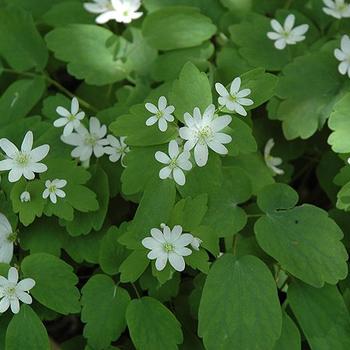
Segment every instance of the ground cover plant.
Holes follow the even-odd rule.
[[[350,4],[340,0],[69,0],[0,0],[0,350],[128,350],[202,349],[213,350],[277,350],[286,349],[339,350],[350,348],[350,281],[347,276],[350,235]]]

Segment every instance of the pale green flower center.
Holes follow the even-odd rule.
[[[67,118],[69,122],[75,121],[76,117],[75,115],[70,114]]]
[[[161,111],[159,111],[156,113],[156,117],[159,119],[163,117],[164,115],[165,114]]]
[[[21,152],[19,152],[16,158],[16,163],[17,161],[18,165],[25,167],[28,164],[29,160],[29,155],[25,153]]]
[[[57,189],[56,185],[53,185],[53,184],[49,186],[48,189],[50,193],[55,193]]]
[[[207,142],[205,141],[212,136],[212,130],[209,126],[205,126],[205,127],[198,131],[198,138],[199,142],[203,144]]]
[[[163,246],[165,251],[166,252],[168,253],[174,251],[174,247],[173,244],[169,243],[165,243]]]
[[[4,291],[6,295],[8,298],[12,298],[16,296],[16,285],[12,284],[9,285],[4,288]]]
[[[94,135],[90,134],[85,138],[85,143],[86,145],[95,146],[97,142],[97,138]]]
[[[177,167],[177,158],[173,158],[173,160],[172,158],[168,166],[172,169],[173,169]]]
[[[237,101],[237,97],[234,95],[230,95],[229,98],[231,102],[236,102]]]

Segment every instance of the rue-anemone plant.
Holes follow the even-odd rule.
[[[350,0],[0,0],[0,350],[302,350],[350,350],[350,280],[347,275],[350,243]]]

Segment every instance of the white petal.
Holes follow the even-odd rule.
[[[158,120],[159,119],[155,116],[153,116],[149,117],[146,121],[146,125],[148,126],[151,126],[155,124]]]
[[[8,280],[9,282],[17,284],[18,280],[18,272],[16,268],[12,267],[11,266],[8,272]]]
[[[169,164],[171,160],[168,155],[163,152],[159,151],[158,150],[155,154],[155,159],[159,162],[163,164]]]
[[[63,131],[63,136],[68,136],[73,132],[74,128],[74,124],[71,122],[70,122],[66,124]]]
[[[67,118],[59,118],[55,120],[53,124],[56,127],[61,127],[66,125],[69,121]]]
[[[5,153],[8,157],[13,158],[14,158],[19,151],[15,145],[12,142],[5,138],[1,138],[3,139],[0,139],[0,147]]]
[[[23,291],[28,291],[32,289],[35,285],[36,284],[34,280],[30,278],[26,278],[22,280],[17,284],[17,287],[21,289]]]
[[[342,51],[339,49],[335,49],[334,52],[335,57],[340,61],[342,61],[346,59],[346,54]]]
[[[109,11],[101,14],[95,19],[96,23],[101,24],[103,24],[109,21],[109,20],[116,19],[117,12],[115,11]]]
[[[193,138],[194,135],[192,130],[188,127],[181,127],[179,130],[179,134],[181,138],[185,140],[189,140]]]
[[[223,144],[227,144],[231,142],[232,141],[232,137],[231,136],[224,133],[216,133],[215,136],[215,141],[219,142]]]
[[[159,171],[159,175],[160,179],[165,179],[169,178],[170,174],[171,174],[172,170],[169,166],[163,168]]]
[[[170,253],[169,256],[169,261],[171,265],[175,270],[180,272],[184,270],[185,268],[185,262],[183,257],[175,253]]]
[[[78,113],[79,109],[79,103],[77,98],[75,97],[74,96],[71,102],[71,113],[72,115],[76,115]]]
[[[237,104],[238,103],[244,106],[250,106],[254,104],[254,103],[251,99],[245,98],[238,98],[237,100]]]
[[[162,111],[166,108],[167,104],[167,101],[165,96],[161,96],[158,101],[158,108],[161,112]]]
[[[7,311],[10,305],[10,303],[8,299],[9,298],[4,297],[0,302],[0,313],[3,313]]]
[[[32,297],[27,293],[23,291],[17,291],[17,293],[16,293],[19,300],[26,304],[31,304],[32,302]]]
[[[150,232],[152,237],[156,240],[161,243],[165,243],[165,241],[163,233],[157,228],[152,228]]]
[[[0,240],[2,234],[6,234],[6,235],[12,232],[12,228],[10,223],[4,214],[0,213]]]
[[[183,186],[185,184],[186,180],[184,172],[179,168],[175,168],[173,171],[173,177],[175,181],[178,185]]]
[[[151,237],[147,237],[142,240],[142,244],[145,248],[153,250],[154,249],[158,249],[161,245],[161,243],[155,239]]]
[[[46,144],[44,145],[42,145],[33,149],[30,153],[31,160],[35,162],[38,162],[45,158],[49,152],[50,148],[50,146]]]
[[[194,149],[194,156],[196,163],[199,167],[201,167],[205,166],[208,160],[208,149],[207,145],[197,144]]]
[[[274,32],[268,32],[267,35],[268,38],[272,40],[277,40],[281,38],[281,34]]]
[[[280,38],[282,39],[277,39],[279,40],[275,41],[275,44],[274,44],[277,49],[282,50],[286,47],[286,40],[284,38]]]
[[[157,257],[157,259],[155,265],[155,266],[158,271],[162,271],[165,267],[167,262],[168,257],[167,254],[163,253],[161,256]]]
[[[251,90],[249,89],[244,89],[240,91],[236,94],[237,99],[238,98],[242,98],[247,96],[251,94]]]
[[[158,113],[158,109],[154,104],[150,103],[146,103],[145,106],[146,109],[150,112],[155,114]]]
[[[11,159],[5,159],[0,161],[0,171],[6,171],[12,169],[14,165],[14,161]]]
[[[24,152],[29,153],[31,151],[33,144],[33,133],[30,131],[28,131],[24,137],[23,142],[22,140],[21,151]]]
[[[49,195],[50,201],[54,204],[58,203],[57,202],[57,199],[56,194],[51,192]]]
[[[309,28],[309,25],[307,24],[302,24],[304,25],[300,25],[294,28],[292,32],[292,35],[301,36],[307,32]],[[298,41],[300,41],[299,39]]]
[[[188,256],[192,254],[192,250],[188,248],[185,247],[175,248],[175,253],[182,256]],[[199,250],[198,248],[197,250]]]
[[[175,225],[172,230],[171,233],[171,239],[172,241],[176,241],[180,236],[182,233],[182,226],[178,225]]]
[[[11,311],[15,314],[17,314],[19,312],[20,308],[19,300],[16,298],[12,299],[11,299],[10,303]]]
[[[220,83],[216,83],[215,86],[215,88],[217,92],[220,96],[229,96],[229,92],[227,90],[224,86],[224,85]]]
[[[246,116],[247,116],[247,113],[245,109],[240,104],[236,103],[235,106],[235,112],[239,114],[239,115]]]
[[[165,132],[167,129],[167,122],[164,118],[160,118],[158,121],[158,126],[160,131]]]
[[[189,245],[193,240],[193,235],[187,233],[183,233],[175,242],[175,244],[176,248],[180,248]]]
[[[56,110],[57,114],[58,114],[63,117],[67,117],[70,116],[71,113],[65,108],[61,106],[57,107]]]
[[[175,140],[171,140],[173,141],[170,141],[168,148],[169,155],[171,159],[172,159],[176,158],[179,154],[179,148],[177,142]]]
[[[212,132],[217,132],[223,129],[228,126],[231,122],[232,121],[232,117],[228,115],[223,115],[225,116],[218,117],[213,120],[211,124],[211,129],[214,131]]]
[[[231,84],[230,89],[230,93],[231,95],[235,95],[239,90],[241,85],[241,81],[240,77],[238,77],[234,79]]]
[[[16,182],[22,177],[23,173],[23,171],[22,170],[18,168],[13,168],[15,169],[11,169],[8,175],[8,179],[10,183]]]
[[[1,243],[0,244],[0,263],[4,263],[8,264],[11,262],[13,255],[14,246],[12,242],[11,242],[6,239],[6,240]]]
[[[344,50],[344,53],[349,54],[350,52],[350,39],[348,35],[343,35],[341,39],[341,48],[343,52]]]
[[[31,165],[29,170],[32,172],[37,173],[41,173],[46,172],[48,168],[47,167],[45,164],[41,163],[35,163]]]
[[[293,14],[289,14],[285,20],[284,25],[284,29],[286,32],[290,32],[292,29],[295,23],[295,16]]]
[[[338,67],[339,72],[343,75],[345,75],[347,72],[349,68],[349,63],[346,61],[342,62],[341,62]]]
[[[57,196],[61,198],[65,198],[66,197],[66,193],[62,190],[60,189],[56,189],[55,193],[56,195]]]
[[[210,140],[212,141],[208,142],[208,146],[215,152],[221,155],[226,155],[228,152],[227,148],[220,143],[214,140]]]
[[[282,26],[277,20],[273,19],[272,19],[270,23],[272,28],[278,33],[279,33],[283,32],[283,28]]]

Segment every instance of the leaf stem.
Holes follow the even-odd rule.
[[[34,78],[41,77],[45,79],[49,84],[55,86],[57,89],[71,98],[76,97],[78,100],[81,106],[82,106],[89,109],[95,113],[97,113],[98,109],[90,104],[88,102],[81,98],[76,96],[58,82],[45,73],[40,74],[28,72],[22,72],[7,68],[3,68],[4,73],[14,74],[22,76]]]
[[[246,214],[247,218],[258,218],[263,216],[265,214],[247,214],[247,216]]]
[[[131,284],[137,296],[137,298],[139,298],[140,300],[141,297],[139,292],[135,284],[131,282]]]

